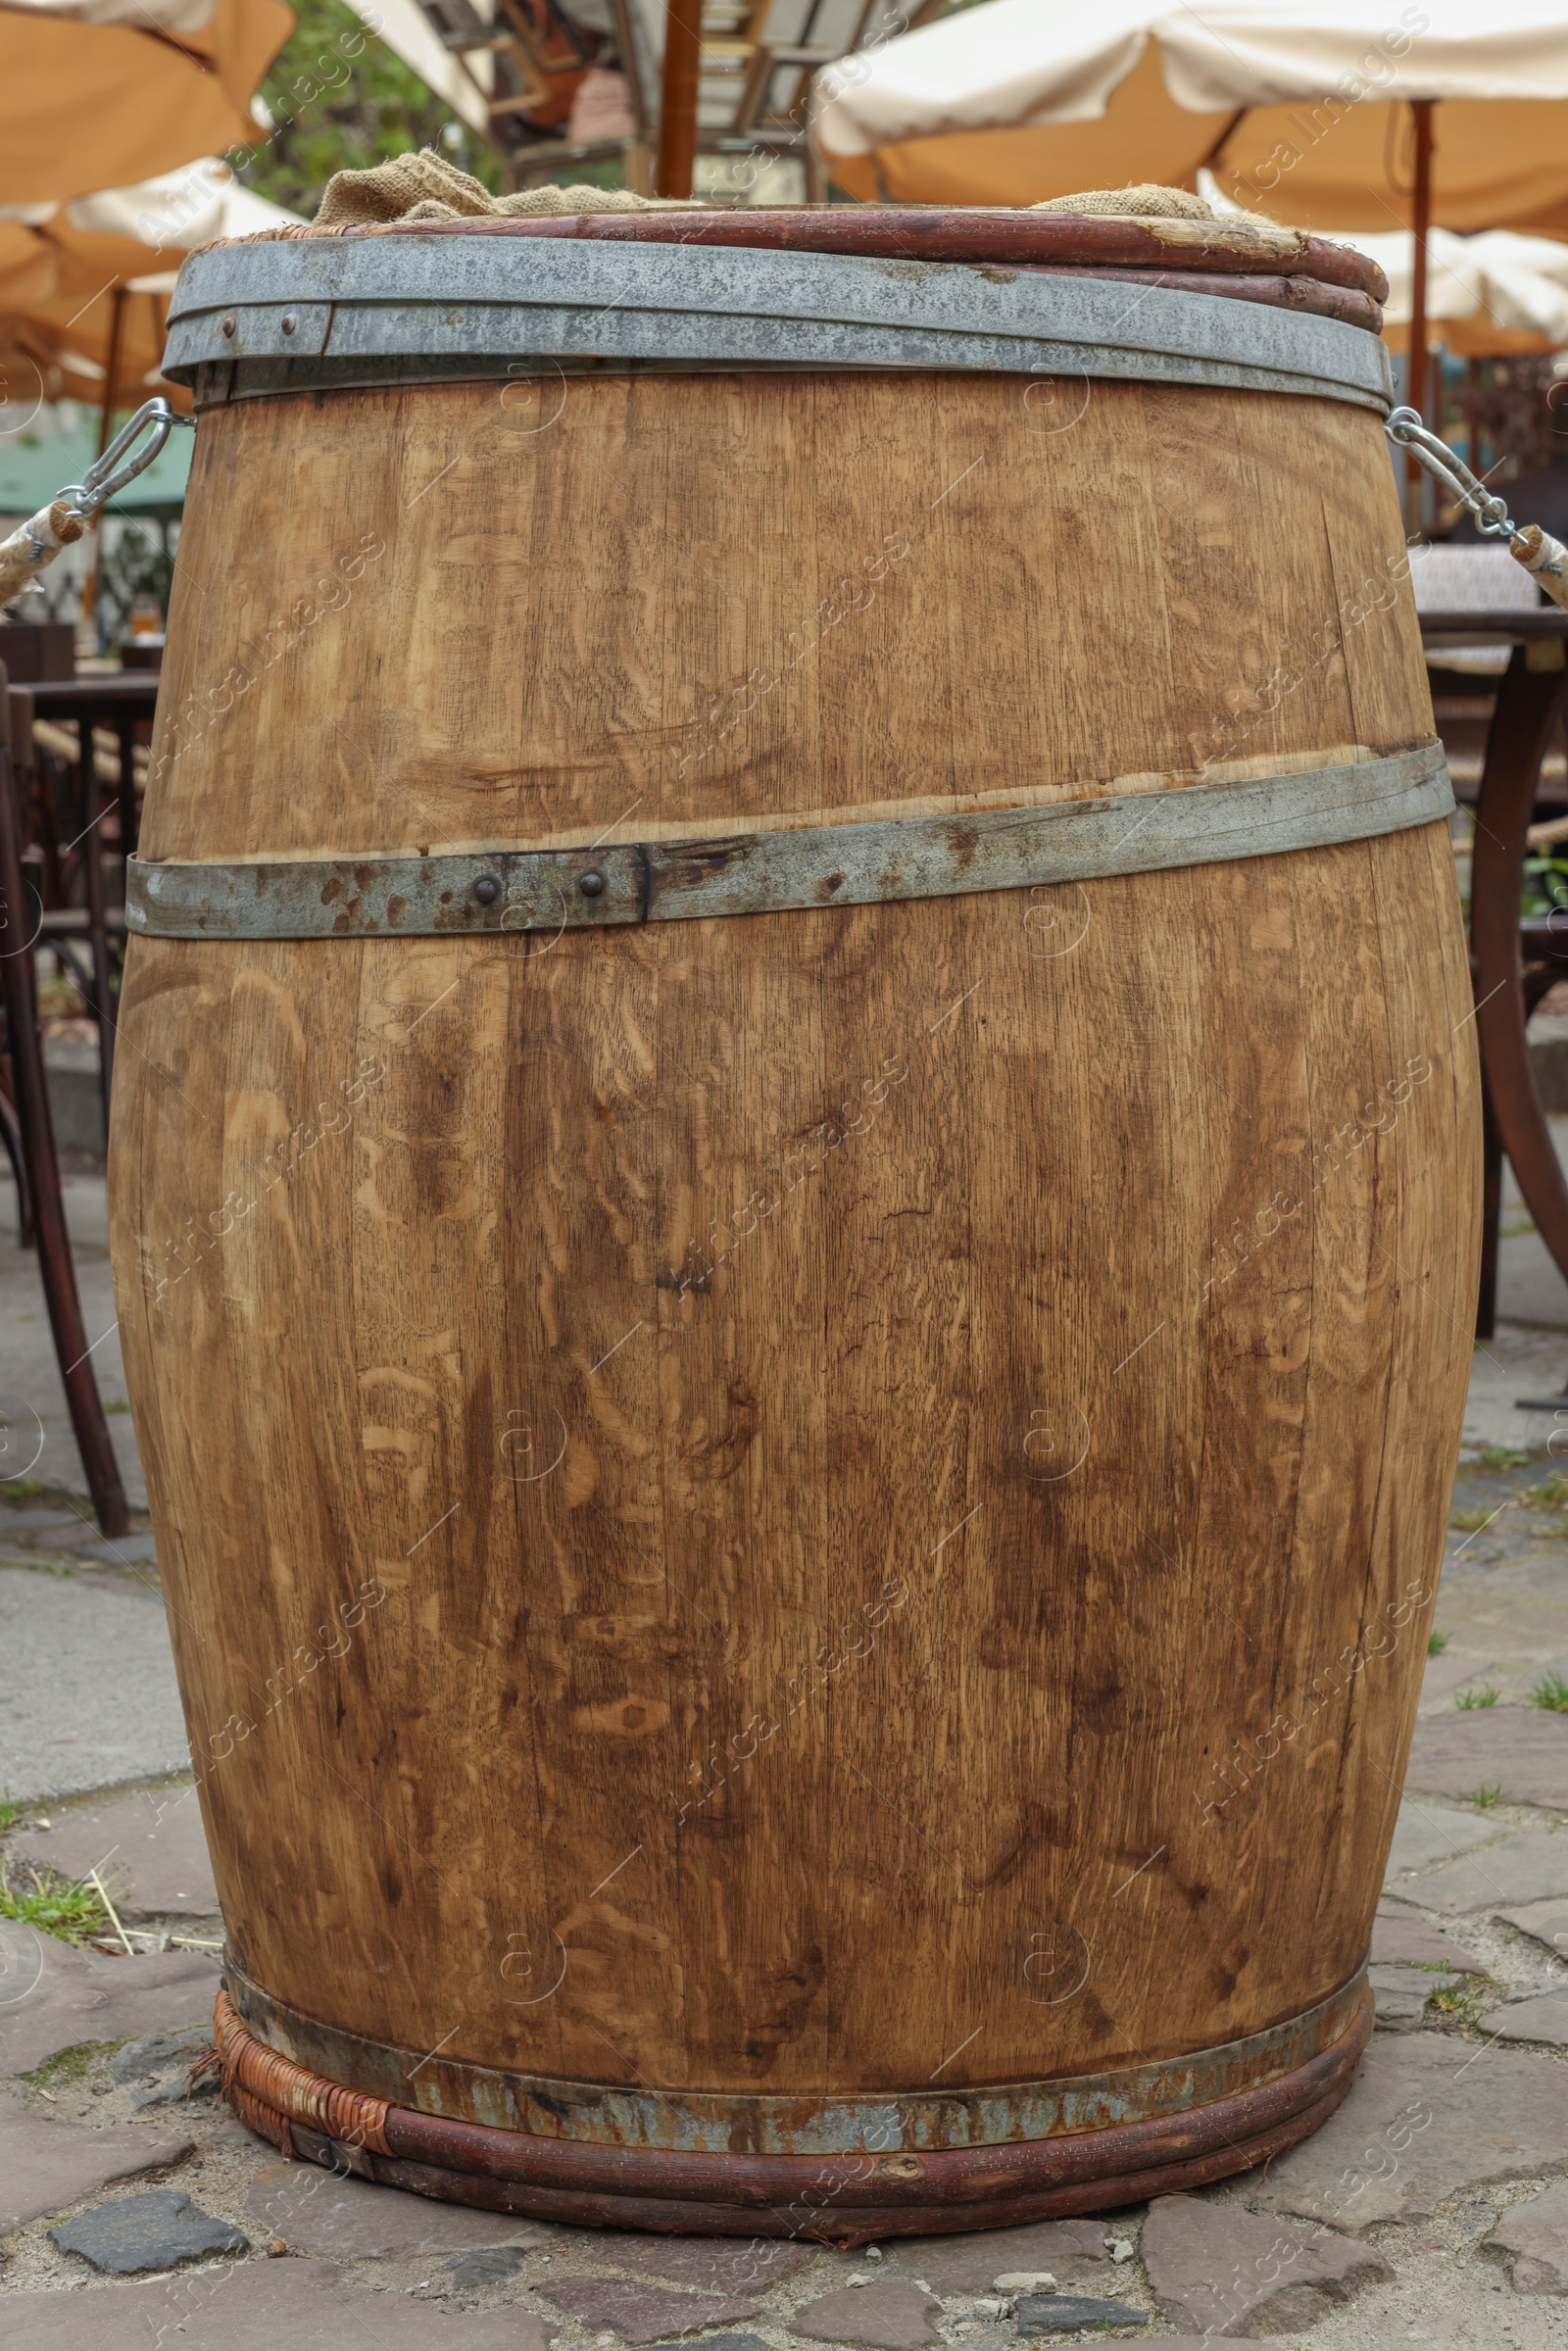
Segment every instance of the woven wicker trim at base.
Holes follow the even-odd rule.
[[[273,2117],[316,2127],[331,2138],[385,2154],[391,2153],[385,2134],[386,2101],[339,2086],[268,2049],[249,2033],[229,1999],[226,1988],[220,1986],[215,2007],[215,2035],[226,2096],[249,2127],[280,2144]]]

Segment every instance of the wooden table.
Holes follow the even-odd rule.
[[[1568,695],[1568,612],[1543,606],[1539,610],[1422,612],[1421,625],[1426,648],[1485,644],[1511,646],[1510,661],[1497,685],[1477,804],[1471,878],[1471,951],[1486,1108],[1485,1233],[1477,1335],[1489,1338],[1494,1326],[1501,1160],[1506,1154],[1531,1215],[1564,1278],[1568,1280],[1568,1188],[1532,1077],[1526,1039],[1527,1014],[1557,973],[1551,966],[1559,961],[1568,975],[1568,915],[1561,922],[1561,939],[1554,919],[1523,926],[1536,970],[1526,986],[1520,917],[1526,841],[1546,746]]]
[[[41,681],[12,689],[13,743],[30,741],[31,719],[76,721],[80,740],[84,828],[90,833],[101,813],[91,735],[94,725],[112,726],[118,736],[121,771],[118,801],[122,855],[133,855],[138,832],[132,754],[137,723],[153,718],[160,679],[154,670],[83,675],[64,681]],[[85,935],[92,970],[92,1012],[99,1030],[101,1079],[106,1131],[116,1038],[116,1000],[110,933],[122,933],[122,918],[105,906],[101,857],[85,858],[86,909],[50,909],[44,916],[40,937],[46,944],[67,943],[73,935]]]

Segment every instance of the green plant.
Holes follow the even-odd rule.
[[[1556,908],[1568,906],[1568,859],[1557,857],[1527,857],[1523,867],[1524,883],[1521,902],[1521,914],[1531,916],[1550,915]]]
[[[115,642],[127,629],[132,606],[147,598],[167,610],[172,578],[173,558],[157,523],[137,518],[118,517],[119,527],[112,538],[104,534],[99,557],[100,597],[108,642]]]
[[[1545,1510],[1568,1510],[1568,1479],[1559,1474],[1553,1474],[1543,1485],[1527,1490],[1523,1497],[1537,1507]]]
[[[1497,1515],[1504,1504],[1486,1509],[1472,1509],[1453,1512],[1450,1519],[1451,1529],[1467,1533],[1478,1532],[1487,1525]]]
[[[7,1833],[15,1826],[22,1813],[22,1808],[10,1795],[8,1788],[0,1797],[0,1835]]]
[[[1568,1713],[1568,1682],[1560,1675],[1553,1671],[1544,1675],[1531,1690],[1531,1703],[1541,1709],[1561,1713]]]
[[[21,1479],[0,1484],[0,1498],[8,1502],[27,1502],[48,1494],[50,1490],[47,1486],[27,1479]]]
[[[1448,1645],[1448,1637],[1435,1630],[1429,1634],[1427,1651],[1428,1657],[1434,1657],[1443,1653]]]
[[[1490,1708],[1497,1702],[1499,1691],[1496,1686],[1487,1685],[1478,1690],[1464,1690],[1455,1693],[1455,1706],[1462,1710],[1476,1710]]]
[[[1495,1996],[1496,1986],[1481,1976],[1467,1975],[1460,1977],[1449,1977],[1436,1987],[1430,1996],[1429,2007],[1433,2013],[1446,2019],[1468,2023]]]
[[[296,26],[263,81],[261,93],[275,127],[253,146],[229,150],[226,159],[244,185],[274,202],[311,216],[328,180],[337,170],[369,168],[411,150],[430,146],[497,193],[507,184],[499,157],[339,0],[295,0]]]
[[[1528,1461],[1530,1455],[1513,1447],[1494,1445],[1484,1448],[1481,1457],[1482,1465],[1489,1469],[1497,1470],[1522,1466]]]
[[[0,1865],[0,1916],[26,1924],[69,1942],[84,1942],[108,1929],[110,1922],[102,1896],[94,1886],[64,1878],[54,1870],[18,1862],[14,1880],[10,1869]]]
[[[1467,1792],[1462,1795],[1461,1800],[1470,1802],[1483,1809],[1490,1808],[1497,1804],[1500,1799],[1501,1792],[1500,1784],[1488,1787],[1483,1786],[1476,1790]]]

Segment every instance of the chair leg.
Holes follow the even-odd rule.
[[[73,1426],[100,1527],[107,1538],[129,1534],[129,1512],[91,1362],[72,1260],[36,1015],[33,957],[23,877],[18,817],[9,754],[0,750],[0,921],[11,942],[0,949],[0,990],[4,999],[23,1150],[30,1183],[41,1279]]]
[[[1479,1341],[1494,1338],[1502,1181],[1503,1148],[1484,1062],[1482,1072],[1483,1148],[1482,1241],[1480,1279],[1475,1335]]]
[[[79,726],[83,744],[83,798],[86,817],[84,876],[93,980],[89,1008],[99,1026],[100,1077],[105,1135],[107,1139],[116,1033],[114,992],[105,912],[105,902],[101,846],[97,837],[97,824],[102,808],[89,722],[84,717]]]
[[[18,1241],[21,1248],[30,1249],[35,1244],[34,1216],[21,1127],[13,1103],[0,1093],[0,1138],[12,1167],[18,1198]]]

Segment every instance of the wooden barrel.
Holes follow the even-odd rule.
[[[1363,1971],[1419,1688],[1471,1348],[1480,1141],[1467,956],[1390,455],[1373,272],[1339,249],[1054,220],[883,214],[643,221],[490,222],[215,249],[183,271],[169,360],[202,407],[130,924],[111,1160],[121,1321],[203,1810],[229,1935],[220,2024],[230,2096],[278,2144],[427,2192],[549,2218],[846,2241],[1097,2209],[1237,2172],[1307,2133],[1345,2093],[1371,2019]]]

